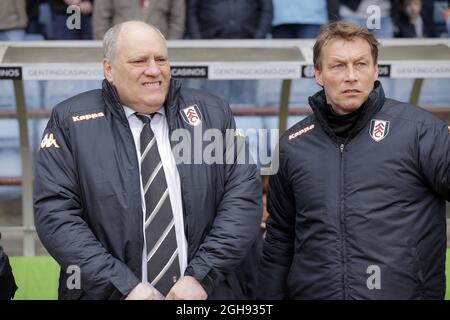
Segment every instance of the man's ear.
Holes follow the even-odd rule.
[[[378,64],[375,64],[375,69],[374,82],[378,79],[379,73],[379,68]]]
[[[104,75],[107,80],[112,84],[113,84],[113,76],[112,65],[109,60],[110,59],[104,58],[102,62],[103,66]]]
[[[321,70],[317,69],[315,69],[315,79],[318,85],[322,87],[323,87],[322,74]]]

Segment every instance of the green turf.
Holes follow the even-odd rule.
[[[31,258],[23,257],[9,257],[18,288],[14,300],[50,300],[57,299],[57,291],[60,266],[50,257],[35,257]],[[446,299],[450,301],[450,249],[447,250],[446,269],[447,278],[446,287]]]
[[[446,294],[445,298],[446,300],[450,300],[450,249],[447,249],[446,264]]]
[[[53,258],[45,256],[40,257],[10,257],[10,261],[11,265],[18,289],[16,292],[14,299],[17,300],[53,300],[57,299],[57,292],[60,267]]]

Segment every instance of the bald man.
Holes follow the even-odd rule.
[[[103,67],[105,78],[101,89],[86,92],[64,101],[55,107],[44,133],[37,157],[34,201],[36,230],[45,247],[61,266],[59,293],[60,299],[243,299],[253,297],[254,283],[243,273],[249,271],[241,265],[252,265],[253,249],[258,236],[261,213],[261,188],[256,166],[246,161],[236,161],[241,154],[248,154],[247,147],[238,134],[232,134],[229,143],[216,144],[215,154],[227,154],[231,149],[233,156],[224,162],[194,161],[195,152],[191,152],[192,144],[179,156],[174,150],[179,147],[180,135],[202,148],[212,142],[195,141],[194,130],[219,132],[224,140],[226,132],[234,132],[235,124],[230,108],[226,102],[214,96],[194,90],[182,88],[178,81],[171,79],[170,64],[165,39],[156,28],[141,22],[133,21],[114,26],[105,34]]]

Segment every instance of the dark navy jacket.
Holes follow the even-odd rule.
[[[0,245],[0,300],[9,300],[13,298],[17,289],[17,288],[11,266],[8,257]],[[1,239],[1,233],[0,236]]]
[[[395,36],[395,37],[402,38],[414,38],[418,37],[417,33],[416,32],[414,24],[411,23],[410,20],[409,16],[403,11],[401,11],[398,15],[398,19],[396,23],[396,31],[394,32]],[[424,23],[422,33],[423,31],[423,37],[428,37],[430,33],[429,26]]]
[[[89,91],[66,100],[55,107],[44,133],[44,138],[36,158],[34,203],[36,229],[41,240],[49,252],[61,264],[59,295],[61,299],[110,299],[123,298],[139,283],[141,278],[143,238],[139,166],[133,138],[124,112],[116,93],[105,80],[102,89]],[[239,265],[253,265],[245,259],[257,257],[249,250],[257,238],[262,211],[261,204],[261,188],[256,166],[251,164],[191,164],[183,163],[177,165],[181,183],[185,229],[188,245],[188,267],[185,274],[193,275],[205,288],[211,299],[247,298],[254,293],[254,284],[244,279],[244,270]],[[186,128],[194,137],[194,127],[182,117],[182,109],[196,104],[202,116],[202,130],[216,128],[225,133],[225,129],[232,129],[236,127],[229,106],[219,98],[190,89],[182,89],[177,81],[172,80],[171,87],[165,106],[170,133],[179,128]],[[68,289],[66,282],[73,273],[65,271],[72,265],[78,266],[81,271],[81,289]],[[243,145],[239,152],[247,151]]]
[[[445,292],[445,268],[446,234],[445,200],[450,200],[450,129],[445,123],[423,109],[385,98],[380,82],[376,82],[375,88],[368,98],[365,110],[347,140],[343,141],[336,137],[319,110],[327,104],[323,90],[309,99],[315,113],[290,128],[279,141],[280,169],[270,180],[268,207],[270,215],[260,271],[261,298],[279,299],[443,299]]]
[[[195,39],[258,39],[265,38],[270,31],[273,13],[272,0],[254,0],[250,1],[246,0],[189,0],[187,8],[187,32],[189,37]]]

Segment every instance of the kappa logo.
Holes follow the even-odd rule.
[[[200,110],[196,104],[185,108],[180,111],[183,118],[185,122],[193,126],[196,126],[200,124],[202,120],[202,116]]]
[[[314,129],[315,125],[313,124],[300,130],[290,135],[289,134],[288,140],[291,140],[296,138]]]
[[[57,142],[52,133],[48,133],[46,134],[45,134],[41,142],[40,147],[41,149],[54,147],[55,148],[60,148],[60,147]]]
[[[87,120],[91,120],[95,119],[99,117],[104,117],[104,113],[102,112],[97,112],[99,113],[85,114],[87,115],[73,116],[72,118],[73,122],[75,122]]]
[[[388,135],[390,126],[390,122],[382,120],[372,119],[371,121],[369,133],[373,140],[377,142],[381,141],[382,140]]]

